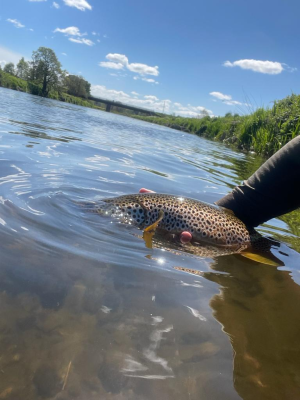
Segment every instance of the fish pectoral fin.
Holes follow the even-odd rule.
[[[244,257],[260,263],[272,266],[277,266],[275,267],[282,266],[282,263],[280,263],[280,260],[276,261],[266,256],[264,256],[257,254],[249,252],[242,252],[238,254]],[[275,258],[274,255],[273,257]]]
[[[144,230],[143,235],[143,239],[145,242],[146,247],[150,249],[152,248],[152,240],[154,233],[145,232]]]
[[[164,216],[164,213],[161,209],[159,212],[158,220],[151,225],[144,229],[143,236],[143,238],[145,242],[147,248],[152,248],[152,239],[154,235],[158,225],[161,220],[162,220]]]
[[[151,233],[151,232],[155,233],[156,230],[159,223],[163,218],[164,217],[164,213],[161,209],[159,212],[159,215],[157,221],[155,222],[151,225],[144,229],[144,232],[148,232]]]

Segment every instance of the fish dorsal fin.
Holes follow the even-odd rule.
[[[257,254],[249,252],[241,252],[240,255],[244,257],[260,263],[272,266],[276,266],[277,267],[282,266],[282,262],[281,264],[279,260],[277,262],[266,256],[264,256]]]

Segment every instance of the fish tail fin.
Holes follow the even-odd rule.
[[[283,264],[281,261],[270,252],[269,254],[265,255],[258,254],[253,252],[250,251],[252,250],[247,250],[249,251],[244,251],[238,254],[253,261],[264,264],[277,267],[282,266]]]

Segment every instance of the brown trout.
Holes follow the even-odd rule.
[[[273,265],[277,264],[265,257],[253,253],[258,242],[261,237],[256,231],[250,232],[242,221],[240,220],[229,210],[194,199],[173,195],[153,193],[144,193],[140,194],[135,194],[125,195],[113,198],[103,199],[105,206],[99,208],[98,212],[111,215],[126,223],[130,223],[144,230],[144,238],[147,247],[152,247],[152,238],[157,228],[160,233],[179,234],[185,231],[192,233],[192,242],[208,246],[212,245],[215,248],[222,248],[221,254],[229,254],[238,253],[253,260]]]

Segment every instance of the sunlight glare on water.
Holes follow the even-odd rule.
[[[0,399],[60,400],[129,399],[190,399],[228,400],[241,399],[299,399],[300,387],[299,339],[300,321],[298,306],[300,300],[298,238],[290,226],[278,219],[270,221],[261,231],[280,239],[282,244],[273,251],[285,266],[279,268],[258,264],[234,255],[215,258],[200,258],[178,250],[161,247],[147,249],[138,229],[93,212],[93,208],[85,205],[108,197],[137,192],[142,187],[213,203],[253,172],[262,162],[261,158],[234,151],[224,146],[192,135],[121,116],[41,98],[0,88],[0,236],[1,240],[0,281]],[[198,271],[198,275],[185,273],[176,266]]]

